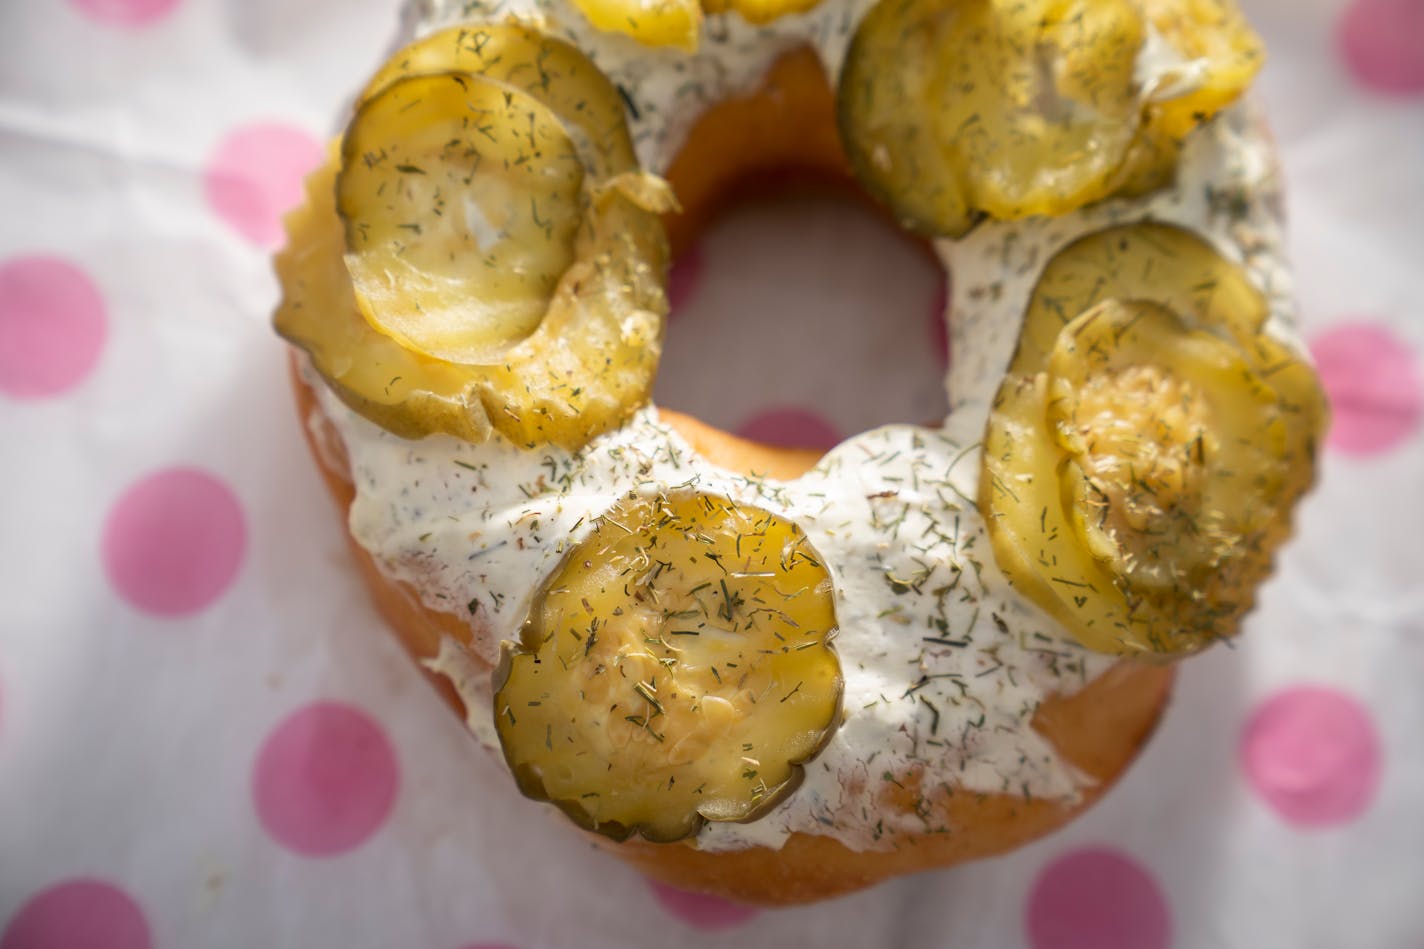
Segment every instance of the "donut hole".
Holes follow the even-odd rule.
[[[827,449],[846,437],[886,423],[938,424],[947,415],[942,328],[945,275],[931,253],[859,197],[825,181],[790,175],[770,185],[744,190],[711,222],[694,248],[685,286],[676,294],[654,397],[659,405],[687,412],[714,426],[760,442],[791,447]]]
[[[756,96],[729,100],[710,109],[695,124],[667,174],[684,210],[665,219],[674,251],[673,308],[653,399],[661,406],[686,412],[715,427],[770,445],[824,450],[857,433],[889,423],[939,424],[947,414],[944,308],[947,278],[928,244],[904,231],[853,182],[836,130],[834,98],[816,57],[804,50],[787,55],[773,67]]]

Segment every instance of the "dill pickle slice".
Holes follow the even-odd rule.
[[[954,236],[964,233],[979,212],[1004,219],[1061,212],[1104,197],[1111,174],[1122,161],[1141,121],[1132,90],[1134,55],[1144,39],[1140,15],[1128,0],[998,2],[994,0],[883,0],[861,21],[842,74],[839,103],[843,136],[854,168],[869,188],[917,231]]]
[[[527,279],[522,286],[547,295],[535,328],[517,322],[466,345],[458,326],[435,344],[383,326],[381,332],[363,317],[344,258],[349,236],[360,243],[358,212],[343,224],[332,196],[337,167],[325,166],[308,183],[308,203],[288,220],[289,243],[276,260],[284,294],[274,321],[278,332],[308,354],[315,369],[348,406],[396,434],[413,439],[439,431],[476,442],[498,434],[525,448],[552,443],[573,451],[621,423],[648,400],[660,352],[665,312],[666,239],[659,215],[671,203],[665,184],[639,172],[617,91],[577,49],[524,27],[509,25],[441,31],[398,53],[369,85],[360,110],[377,109],[384,98],[431,87],[448,96],[451,84],[500,89],[496,105],[500,123],[515,115],[515,126],[488,129],[497,136],[524,134],[562,147],[542,150],[537,162],[548,173],[528,185],[527,196],[548,185],[559,199],[538,214],[551,234],[523,245],[550,269],[565,264],[553,286]],[[417,224],[445,227],[449,246],[461,242],[469,220],[441,221],[448,208],[464,209],[466,194],[441,192],[438,202],[428,173],[402,172],[394,184],[430,198]],[[473,258],[441,261],[436,251],[426,261],[462,275],[480,264]],[[571,154],[583,168],[577,195],[570,200]],[[439,144],[436,154],[444,173],[458,165]],[[356,162],[376,144],[361,134],[366,149],[348,148]],[[403,280],[393,292],[421,286]],[[476,298],[465,312],[478,313],[481,303]],[[357,182],[366,169],[347,168]],[[558,121],[565,139],[547,122]]]
[[[1264,46],[1234,0],[1139,0],[1152,27],[1180,60],[1180,64],[1160,76],[1157,87],[1148,93],[1153,102],[1151,124],[1166,136],[1180,140],[1201,123],[1235,101],[1265,63]]]
[[[577,145],[590,179],[598,181],[638,168],[626,122],[625,107],[616,87],[581,50],[535,29],[512,21],[499,24],[449,27],[431,34],[398,51],[368,82],[359,100],[366,101],[400,78],[449,72],[469,73],[533,97],[560,118]]]
[[[594,26],[606,32],[623,33],[650,47],[674,47],[690,53],[696,51],[699,45],[704,13],[713,15],[735,12],[750,23],[761,25],[792,14],[805,12],[817,6],[821,0],[701,0],[611,0],[574,0],[575,5]]]
[[[959,236],[979,217],[963,166],[968,156],[943,144],[937,89],[945,80],[946,63],[956,58],[940,54],[962,20],[976,13],[981,21],[987,10],[971,10],[965,5],[944,9],[925,0],[881,0],[864,16],[855,33],[842,66],[836,98],[839,135],[855,176],[867,191],[889,209],[903,227],[921,234]],[[985,68],[963,58],[960,71]]]
[[[512,345],[529,336],[543,319],[556,286],[572,263],[584,174],[582,164],[559,119],[535,99],[468,74],[450,73],[398,79],[362,105],[343,138],[342,169],[337,179],[337,209],[346,226],[347,263],[359,308],[374,328],[416,353],[450,362],[476,364],[497,362]]]
[[[1227,335],[1244,348],[1270,339],[1261,333],[1270,312],[1266,301],[1241,268],[1227,261],[1201,237],[1180,227],[1148,221],[1106,228],[1080,237],[1056,254],[1044,268],[1028,304],[1019,341],[1008,371],[1012,374],[1034,373],[1045,365],[1065,325],[1106,298],[1152,301],[1178,315],[1188,325]]]
[[[283,294],[274,318],[276,332],[307,354],[313,367],[341,400],[359,414],[397,435],[413,439],[440,432],[477,443],[497,432],[525,448],[550,443],[575,451],[601,432],[615,428],[649,397],[659,354],[665,301],[660,278],[666,267],[666,240],[659,220],[615,191],[604,195],[600,213],[577,241],[577,261],[558,288],[542,325],[494,366],[468,366],[424,357],[373,329],[360,313],[343,259],[344,229],[334,207],[335,162],[330,162],[308,179],[306,204],[287,219],[288,244],[274,259]]]
[[[1170,181],[1183,136],[1241,95],[1259,65],[1259,47],[1249,53],[1254,36],[1229,0],[882,0],[857,27],[839,83],[838,112],[843,141],[857,176],[908,228],[930,235],[960,237],[983,215],[1003,220],[1061,214],[1120,193],[1141,193]],[[1171,76],[1141,81],[1138,57],[1149,37],[1149,25],[1155,45],[1181,61]],[[1221,9],[1219,17],[1208,17],[1207,6]]]
[[[1289,528],[1290,509],[1313,479],[1313,458],[1327,412],[1317,380],[1300,358],[1263,332],[1266,304],[1237,268],[1192,234],[1165,225],[1137,224],[1101,231],[1066,247],[1049,263],[1035,290],[1017,353],[998,395],[987,426],[980,496],[997,562],[1013,583],[1094,650],[1118,653],[1184,654],[1234,635]]]
[[[335,211],[336,158],[331,159],[306,181],[306,202],[286,218],[287,244],[273,259],[283,294],[273,320],[277,332],[308,355],[314,368],[342,401],[365,417],[399,436],[416,439],[437,430],[472,441],[482,441],[492,434],[487,415],[466,410],[466,397],[472,382],[462,367],[422,357],[374,330],[359,311],[344,259],[345,231]]]
[[[824,746],[840,721],[840,667],[830,641],[836,625],[831,579],[800,528],[775,514],[707,494],[676,493],[651,497],[631,495],[601,517],[536,594],[519,644],[506,643],[496,680],[494,714],[504,754],[521,790],[531,798],[552,802],[584,828],[621,840],[635,833],[654,841],[673,841],[696,833],[705,821],[750,821],[765,813],[798,785],[804,764]]]
[[[704,11],[697,0],[574,0],[574,4],[595,27],[606,32],[622,33],[649,47],[671,46],[691,53],[697,49]]]
[[[1144,105],[1145,122],[1112,180],[1111,195],[1138,196],[1170,183],[1183,141],[1198,127],[1235,102],[1248,87],[1266,59],[1262,43],[1233,0],[1135,0],[1142,6],[1149,30],[1149,41],[1139,53],[1138,93]]]
[[[733,11],[750,23],[760,25],[769,23],[786,16],[808,12],[820,4],[822,0],[703,0],[703,9],[710,14],[718,14]]]

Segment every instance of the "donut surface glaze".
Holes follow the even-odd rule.
[[[1116,225],[1151,222],[1188,229],[1248,276],[1270,309],[1263,332],[1297,355],[1283,256],[1277,173],[1264,127],[1248,106],[1233,106],[1186,139],[1173,184],[1139,198],[1114,198],[1055,217],[981,222],[964,237],[933,244],[953,278],[947,318],[954,359],[946,380],[952,411],[942,428],[891,425],[852,437],[821,457],[751,445],[650,405],[578,447],[516,444],[498,435],[474,442],[438,433],[414,442],[382,429],[338,398],[307,361],[300,361],[298,393],[315,455],[347,517],[354,549],[380,609],[481,741],[498,754],[491,670],[500,663],[501,644],[517,641],[542,584],[621,498],[690,490],[775,514],[804,532],[834,584],[834,645],[842,680],[841,720],[784,799],[749,822],[709,821],[678,844],[609,843],[619,854],[672,883],[761,902],[812,900],[914,870],[1002,852],[1055,828],[1095,800],[1132,760],[1166,704],[1171,667],[1092,651],[1006,578],[995,557],[982,509],[985,428],[1037,282],[1049,261],[1074,241]],[[515,0],[509,3],[416,2],[407,9],[405,34],[417,37],[457,23],[471,29],[516,19],[574,44],[616,85],[626,104],[632,141],[643,171],[667,177],[689,213],[666,218],[675,247],[686,240],[736,176],[788,164],[834,171],[846,167],[835,141],[830,92],[867,1],[827,0],[810,12],[755,27],[732,15],[710,19],[697,52],[645,47],[625,36],[601,32],[562,0]],[[330,168],[312,179],[309,204],[288,221],[291,243],[277,264],[289,296],[316,268],[333,264]],[[1158,65],[1148,44],[1136,68],[1149,78]]]

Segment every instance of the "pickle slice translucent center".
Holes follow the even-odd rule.
[[[347,262],[361,311],[374,328],[422,354],[457,363],[486,364],[537,330],[559,281],[574,259],[584,167],[559,118],[530,96],[469,74],[446,73],[398,79],[364,104],[347,132],[338,182],[338,210],[346,224]]]

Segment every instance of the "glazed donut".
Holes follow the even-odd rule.
[[[1001,3],[983,0],[826,0],[815,6],[661,4],[641,15],[608,0],[444,1],[410,6],[404,47],[370,80],[328,165],[313,176],[275,265],[284,291],[275,326],[296,347],[295,386],[306,433],[377,606],[442,694],[530,797],[549,802],[611,851],[670,884],[764,904],[816,900],[901,874],[1003,852],[1059,827],[1101,796],[1136,756],[1168,702],[1174,659],[1235,634],[1312,474],[1325,403],[1291,327],[1275,165],[1260,118],[1236,101],[1259,65],[1260,47],[1230,0]],[[853,437],[825,454],[752,444],[649,403],[665,316],[665,268],[739,180],[788,167],[853,178],[935,248],[953,274],[951,412],[941,428],[893,425]]]

